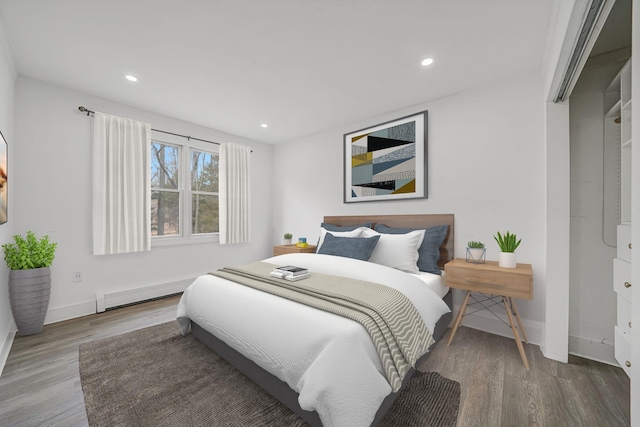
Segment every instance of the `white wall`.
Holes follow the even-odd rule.
[[[52,269],[52,291],[47,323],[94,312],[96,291],[122,290],[191,278],[227,265],[240,264],[269,256],[271,252],[270,219],[271,146],[248,140],[41,82],[21,77],[16,87],[16,122],[12,169],[13,195],[11,202],[14,212],[12,219],[15,233],[23,233],[30,229],[38,235],[48,234],[58,247]],[[80,104],[90,109],[147,122],[154,128],[220,142],[234,142],[252,147],[252,244],[222,245],[213,243],[160,247],[154,247],[150,252],[104,256],[92,256],[91,251],[92,204],[90,154],[91,142],[90,135],[91,119],[77,110]],[[72,282],[72,271],[82,271],[83,281]]]
[[[542,98],[543,82],[540,76],[534,74],[499,83],[493,86],[449,97],[347,125],[274,148],[274,164],[287,162],[288,168],[274,168],[274,187],[279,189],[273,195],[273,240],[278,242],[285,231],[293,232],[295,238],[305,235],[311,243],[318,238],[320,221],[324,215],[455,213],[455,255],[464,258],[466,242],[471,239],[484,241],[488,248],[487,259],[497,259],[498,248],[492,236],[498,231],[508,230],[517,234],[523,242],[517,252],[518,261],[532,264],[534,272],[534,300],[517,302],[525,322],[530,340],[539,344],[545,313],[544,289],[545,265],[545,155],[544,114]],[[419,200],[343,204],[343,134],[417,112],[428,109],[428,198]],[[511,337],[510,328],[489,318],[468,318],[465,323]]]
[[[604,173],[613,174],[613,183],[619,170],[604,166],[604,124],[603,120],[604,104],[604,91],[629,57],[621,52],[599,56],[588,61],[571,95],[570,104],[571,193],[571,249],[569,339],[569,351],[574,354],[616,365],[614,354],[614,326],[616,322],[616,296],[611,284],[613,273],[612,260],[616,255],[615,238],[607,244],[604,239],[604,191],[617,191],[613,188],[605,189]],[[608,231],[615,235],[617,221],[608,225]]]
[[[6,46],[2,27],[0,23],[0,130],[8,144],[8,181],[7,185],[8,195],[8,222],[0,226],[0,244],[8,243],[13,233],[16,216],[14,196],[15,192],[12,181],[13,176],[15,153],[17,144],[14,138],[14,100],[15,72],[9,50]],[[13,335],[11,329],[13,321],[8,298],[8,270],[5,262],[0,262],[0,374],[8,355]]]

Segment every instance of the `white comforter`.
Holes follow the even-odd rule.
[[[377,352],[368,334],[360,324],[349,319],[243,286],[212,275],[198,277],[184,293],[178,306],[177,319],[184,334],[192,320],[264,369],[285,382],[298,393],[300,406],[306,410],[317,411],[324,426],[369,426],[384,398],[391,393],[391,388],[385,378]],[[318,254],[288,254],[263,260],[276,265],[293,265],[306,267],[311,271],[380,283],[401,290],[414,304],[431,333],[439,317],[450,311],[445,303],[419,279],[409,274],[380,265],[352,259]]]

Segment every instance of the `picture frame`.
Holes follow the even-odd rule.
[[[6,223],[8,219],[8,175],[7,171],[8,161],[8,145],[1,131],[0,134],[0,224]]]
[[[428,111],[423,111],[418,113],[345,134],[343,142],[344,146],[344,203],[427,198],[427,125]]]

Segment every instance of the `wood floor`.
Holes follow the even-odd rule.
[[[630,382],[621,369],[575,357],[567,365],[544,358],[537,346],[525,345],[531,370],[525,371],[513,340],[463,327],[458,332],[451,346],[446,347],[446,340],[441,340],[419,370],[436,371],[461,383],[461,397],[458,426],[491,427],[548,426],[552,427],[571,426],[629,426],[629,400]],[[88,426],[78,371],[78,348],[80,344],[175,319],[177,296],[46,326],[43,332],[34,336],[16,337],[0,381],[0,426]]]
[[[531,370],[525,370],[514,340],[463,327],[457,332],[450,346],[445,345],[449,335],[438,342],[431,355],[418,368],[423,371],[434,371],[461,383],[461,399],[457,426],[491,426],[514,427],[518,426],[585,427],[598,426],[609,427],[630,425],[630,381],[622,369],[575,356],[569,356],[569,363],[565,364],[548,359],[543,356],[538,346],[525,343],[525,349]]]

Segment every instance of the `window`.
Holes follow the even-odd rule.
[[[210,233],[219,232],[219,214],[218,191],[218,156],[211,153],[191,149],[191,234]]]
[[[181,145],[153,140],[151,144],[151,232],[154,242],[162,241],[175,243],[213,235],[219,231],[218,176],[218,164],[219,158],[217,153],[189,145]]]

